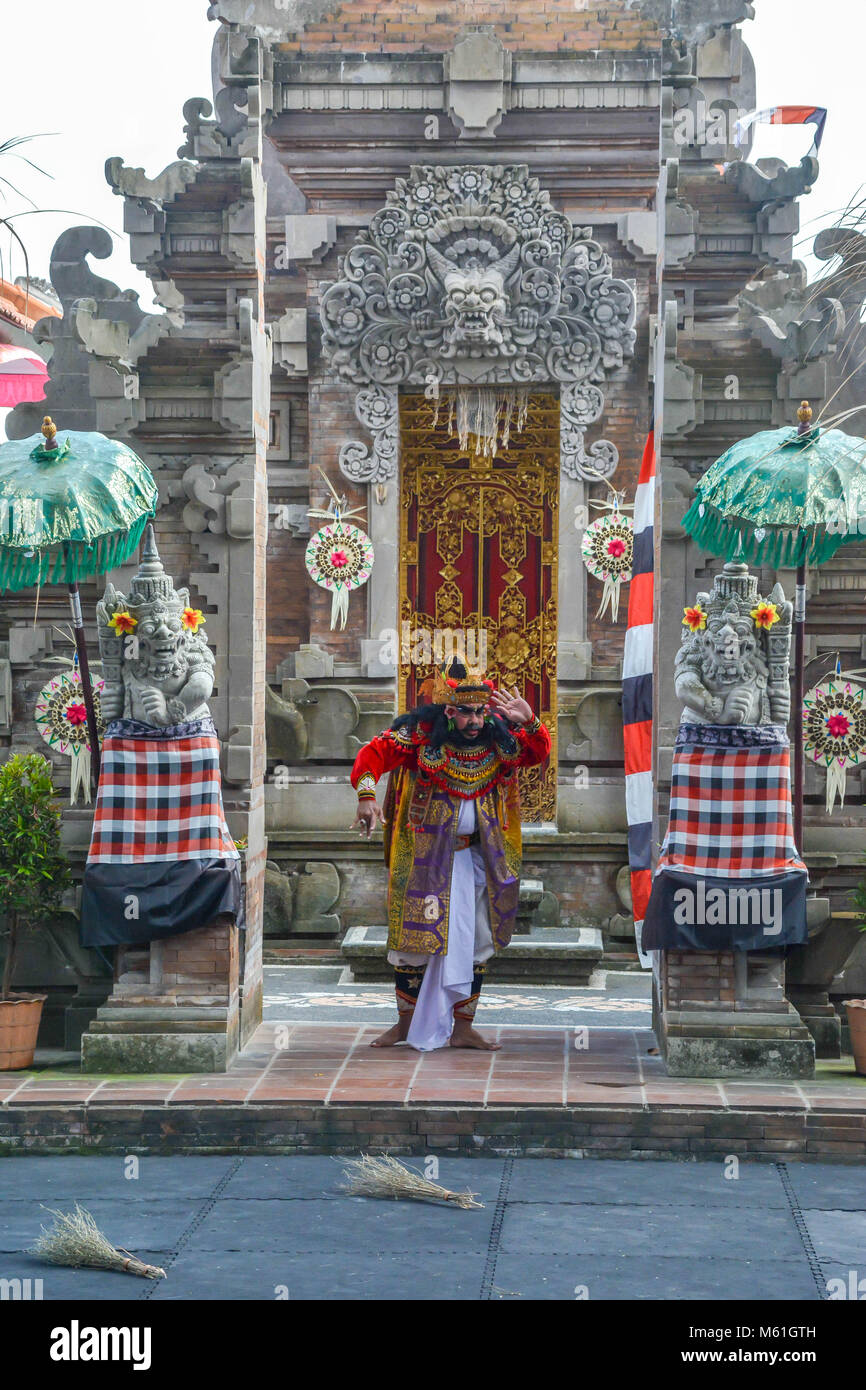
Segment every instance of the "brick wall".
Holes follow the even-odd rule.
[[[665,982],[666,1010],[675,1010],[697,1004],[703,1009],[732,1009],[735,1003],[734,960],[733,952],[689,952],[667,951],[666,956]]]
[[[641,13],[641,7],[618,0],[540,0],[404,0],[361,0],[334,6],[330,16],[306,25],[304,32],[276,46],[286,53],[359,52],[411,53],[450,50],[457,32],[465,25],[490,25],[507,49],[548,52],[589,51],[596,49],[617,53],[656,50],[660,44],[656,24]]]
[[[308,640],[310,595],[312,584],[305,567],[304,560],[307,538],[293,536],[290,531],[277,529],[271,524],[267,547],[267,680],[276,681],[276,668],[293,651]],[[278,504],[289,499],[273,492],[270,500]]]

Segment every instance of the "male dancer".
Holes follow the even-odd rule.
[[[383,825],[388,868],[388,960],[395,968],[398,1022],[371,1045],[390,1046],[405,1041],[422,1052],[446,1045],[494,1050],[500,1045],[487,1041],[472,1026],[487,960],[510,941],[516,919],[522,854],[517,768],[542,763],[551,751],[550,735],[515,688],[510,696],[498,690],[479,668],[471,668],[457,658],[444,662],[435,675],[431,700],[396,718],[389,728],[359,749],[350,777],[359,799],[357,820],[368,839],[378,820]],[[383,810],[376,801],[376,783],[386,772],[392,772]]]

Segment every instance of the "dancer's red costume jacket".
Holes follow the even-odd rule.
[[[430,723],[421,722],[414,728],[388,729],[359,749],[350,777],[354,789],[367,776],[359,797],[375,797],[375,781],[393,771],[383,807],[384,855],[389,868],[388,907],[389,949],[435,954],[447,951],[448,904],[460,798],[476,801],[476,823],[487,873],[491,928],[497,950],[508,944],[516,918],[522,857],[521,823],[517,769],[543,763],[552,751],[549,732],[535,716],[526,725],[512,728],[516,746],[513,755],[504,754],[494,745],[429,748]],[[431,919],[431,903],[437,910]]]

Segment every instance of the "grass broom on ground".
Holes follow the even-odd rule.
[[[483,1204],[475,1200],[475,1194],[468,1191],[459,1193],[453,1192],[432,1181],[390,1156],[374,1156],[363,1154],[360,1158],[346,1160],[345,1175],[348,1180],[342,1187],[351,1195],[452,1203],[463,1209],[483,1209]]]
[[[75,1267],[91,1267],[117,1271],[154,1279],[167,1277],[163,1269],[145,1263],[121,1248],[115,1248],[99,1230],[91,1214],[76,1202],[74,1213],[65,1213],[44,1207],[56,1220],[50,1231],[43,1227],[41,1236],[29,1253],[52,1264]]]

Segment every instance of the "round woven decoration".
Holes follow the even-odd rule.
[[[587,571],[600,580],[612,579],[622,582],[630,579],[633,554],[633,523],[630,517],[619,511],[607,513],[590,524],[584,532],[582,543],[582,552]]]
[[[822,682],[804,696],[804,752],[815,764],[823,765],[827,774],[827,811],[831,810],[837,794],[840,798],[840,804],[844,805],[845,775],[848,768],[860,766],[866,762],[866,687],[838,672],[833,678]]]
[[[75,669],[58,674],[41,690],[35,708],[35,721],[42,737],[51,747],[73,757],[83,750],[91,752],[83,694],[79,672]],[[101,716],[99,693],[105,685],[103,678],[92,678],[94,704],[98,733],[101,739],[104,735],[104,723]]]
[[[310,539],[305,554],[305,563],[309,574],[316,583],[329,590],[350,590],[360,587],[369,579],[374,560],[373,546],[368,536],[356,526],[340,521],[320,528]]]
[[[620,590],[622,583],[630,580],[633,555],[633,520],[615,505],[611,511],[607,512],[589,525],[584,533],[581,546],[584,563],[590,574],[603,582],[603,591],[596,617],[601,619],[609,608],[614,624],[618,619]]]

